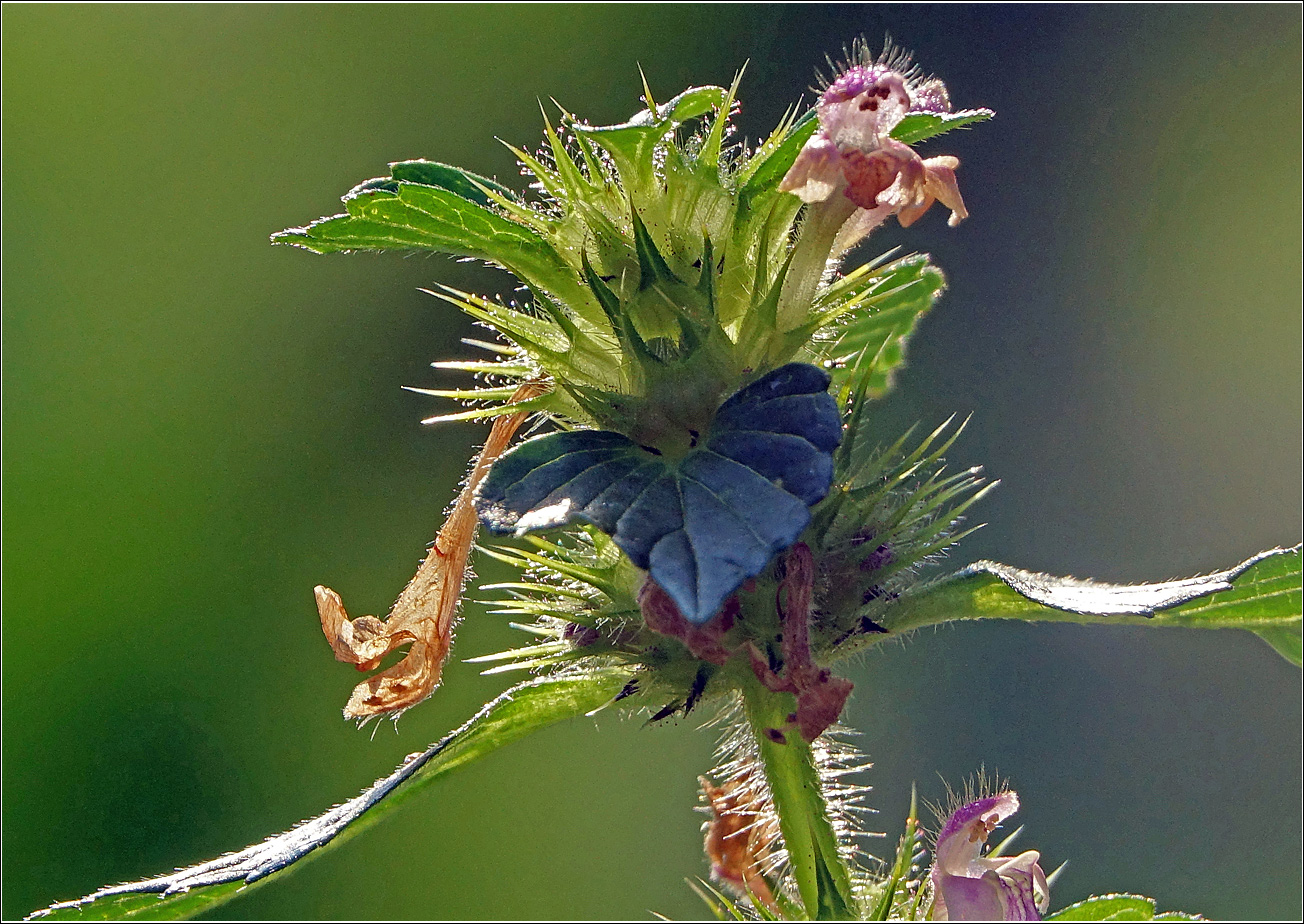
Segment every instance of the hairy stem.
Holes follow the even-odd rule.
[[[816,291],[827,267],[832,248],[839,232],[855,210],[854,203],[840,195],[829,202],[808,205],[805,219],[801,227],[788,273],[777,307],[776,327],[780,333],[791,330],[806,321],[812,307]]]
[[[803,739],[796,724],[796,699],[792,694],[772,692],[753,679],[745,684],[744,699],[747,718],[758,747],[792,871],[808,917],[819,920],[844,920],[853,917],[850,875],[838,851],[836,838],[822,790],[811,744]]]

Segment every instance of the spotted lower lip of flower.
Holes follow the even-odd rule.
[[[1018,794],[1009,790],[963,804],[948,817],[937,838],[934,866],[930,874],[934,895],[932,918],[936,920],[1039,920],[1049,906],[1049,889],[1046,878],[1039,864],[1040,854],[1033,849],[1013,857],[983,856],[982,852],[988,838],[1000,823],[1019,809]]]
[[[952,211],[948,225],[953,227],[969,216],[954,175],[959,163],[956,157],[946,156],[923,159],[909,146],[890,138],[871,151],[837,145],[820,129],[808,141],[780,185],[780,191],[793,193],[807,203],[828,202],[840,192],[857,210],[877,212],[875,225],[895,213],[904,228],[914,223],[938,200]]]

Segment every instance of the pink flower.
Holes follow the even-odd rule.
[[[982,852],[988,838],[1002,821],[1017,811],[1019,804],[1016,792],[1004,791],[966,804],[954,811],[945,822],[937,838],[934,865],[930,875],[934,895],[933,920],[991,920],[995,921],[1040,920],[1049,905],[1049,885],[1039,864],[1040,854],[1032,849],[1014,857],[984,856]]]
[[[834,252],[846,249],[894,213],[903,227],[914,223],[937,200],[951,210],[950,226],[956,225],[968,215],[956,181],[957,158],[945,156],[922,159],[911,147],[891,137],[891,132],[910,111],[947,112],[951,107],[944,85],[937,79],[912,84],[909,75],[884,62],[851,65],[828,86],[816,107],[820,126],[804,147],[778,187],[810,203],[826,203],[837,212],[850,212]]]

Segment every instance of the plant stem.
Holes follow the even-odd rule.
[[[744,699],[747,718],[759,751],[793,874],[808,917],[817,920],[845,920],[854,917],[850,876],[839,851],[811,745],[802,738],[794,720],[796,701],[792,694],[771,692],[754,679],[745,683]]]
[[[840,229],[855,210],[855,205],[839,194],[830,202],[807,206],[807,214],[801,227],[788,273],[777,308],[776,326],[779,333],[787,332],[805,322],[811,310],[816,291],[827,267],[833,245]]]

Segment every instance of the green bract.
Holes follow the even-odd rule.
[[[436,293],[501,334],[498,359],[441,365],[490,377],[482,388],[425,392],[488,405],[431,420],[501,415],[516,382],[546,376],[552,391],[516,408],[543,411],[567,426],[591,426],[623,433],[642,445],[674,448],[705,428],[723,399],[754,378],[795,359],[831,366],[840,379],[846,362],[861,353],[880,354],[874,391],[882,391],[901,358],[901,344],[942,286],[942,275],[922,257],[877,261],[826,286],[794,322],[779,321],[778,306],[785,286],[814,290],[813,280],[790,280],[789,262],[801,201],[776,187],[817,124],[812,114],[787,118],[754,152],[725,144],[736,88],[699,87],[644,110],[621,125],[594,128],[564,113],[561,132],[546,124],[547,149],[536,156],[512,147],[542,195],[533,202],[481,176],[441,164],[414,160],[391,165],[391,176],[364,182],[343,197],[348,212],[277,234],[272,240],[323,253],[351,250],[432,250],[488,260],[519,276],[531,292],[529,304],[503,303],[446,288]],[[898,129],[916,138],[990,115],[984,112],[942,118],[928,113],[909,116]]]

